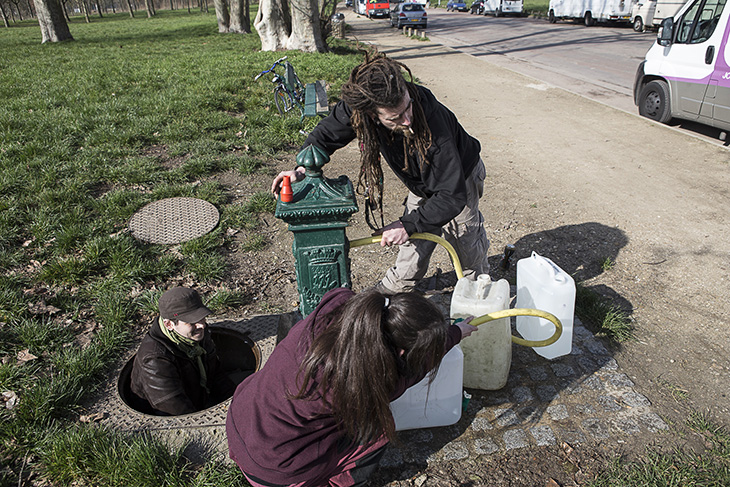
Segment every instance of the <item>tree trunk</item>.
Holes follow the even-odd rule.
[[[260,0],[258,12],[254,21],[254,26],[260,37],[263,51],[274,51],[286,49],[290,33],[291,19],[289,15],[288,4],[286,0]]]
[[[230,22],[230,18],[227,0],[214,0],[214,7],[215,9],[219,33],[225,33],[229,32]]]
[[[324,0],[321,7],[320,14],[320,25],[323,39],[325,39],[331,34],[332,30],[332,24],[331,17],[336,13],[337,5],[337,0]]]
[[[84,15],[86,23],[90,23],[88,4],[87,4],[86,0],[79,0],[80,5]]]
[[[132,0],[127,0],[128,7],[129,9],[130,17],[133,18],[134,18],[134,12],[133,7],[131,1]]]
[[[0,3],[0,14],[2,17],[4,25],[7,28],[9,28],[9,21],[6,13],[3,7],[2,3]]]
[[[57,42],[67,40],[73,40],[60,3],[58,0],[34,0],[38,19],[42,35],[42,43],[49,42]]]
[[[67,22],[70,22],[70,18],[68,12],[67,4],[67,0],[59,0],[61,1],[61,5],[64,16]]]
[[[34,12],[32,7],[31,2],[30,0],[26,0],[30,17],[32,17],[34,16]]]
[[[148,18],[150,18],[156,14],[152,0],[145,0],[145,4]]]
[[[14,1],[11,3],[15,6],[15,10],[17,11],[19,21],[23,22],[23,18],[21,10],[19,7],[19,5],[20,1],[18,0]],[[12,7],[10,7],[11,9],[11,13],[12,11]]]
[[[317,0],[292,0],[292,33],[288,40],[286,48],[292,50],[299,50],[307,52],[327,52],[327,47],[322,37],[319,14],[319,6]]]
[[[251,33],[250,22],[250,17],[248,8],[248,3],[244,0],[230,0],[230,23],[229,32],[236,33]]]
[[[99,0],[95,0],[95,3],[99,17],[102,18],[103,18],[101,4],[100,6]]]

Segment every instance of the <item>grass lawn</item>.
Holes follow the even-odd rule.
[[[204,299],[218,311],[239,302],[246,290],[228,289],[220,281],[225,269],[221,248],[226,242],[226,229],[257,225],[256,214],[273,209],[271,198],[255,195],[248,203],[233,205],[219,185],[203,182],[210,174],[234,169],[244,174],[267,170],[267,161],[281,151],[292,151],[304,141],[299,131],[317,121],[275,115],[271,83],[253,77],[285,53],[260,52],[258,35],[217,34],[215,14],[160,11],[156,18],[111,15],[88,24],[75,18],[69,27],[76,41],[42,45],[37,22],[22,22],[0,32],[0,221],[0,391],[6,391],[10,406],[0,411],[0,486],[18,485],[20,472],[45,475],[64,486],[82,479],[95,485],[215,485],[222,476],[237,474],[221,467],[194,468],[177,452],[171,453],[152,438],[130,438],[77,424],[79,403],[97,389],[104,374],[128,345],[134,326],[145,326],[155,309],[160,290],[170,279],[181,279],[213,289]],[[146,203],[172,196],[193,196],[214,203],[221,213],[221,224],[210,234],[176,248],[138,243],[125,229],[130,217]],[[333,98],[360,56],[343,41],[332,41],[332,54],[287,53],[302,80],[322,79],[330,83]],[[158,156],[177,161],[167,166]]]
[[[304,139],[298,130],[311,128],[316,120],[307,120],[303,128],[298,118],[274,115],[270,82],[253,82],[254,76],[284,53],[259,52],[258,35],[218,34],[214,14],[160,11],[157,17],[110,15],[87,24],[77,17],[69,26],[76,41],[43,45],[36,22],[23,22],[0,30],[0,290],[0,389],[5,407],[0,408],[0,487],[27,485],[42,478],[55,485],[136,486],[224,486],[247,485],[236,468],[212,462],[202,466],[191,463],[181,452],[148,435],[131,436],[78,422],[81,403],[97,390],[109,369],[130,344],[134,330],[147,325],[165,283],[179,279],[211,290],[204,298],[215,311],[237,306],[246,290],[225,288],[223,251],[229,228],[254,228],[259,214],[272,211],[270,197],[259,193],[243,204],[234,204],[219,184],[204,182],[213,174],[231,170],[246,174],[268,170],[267,163],[280,152],[294,152]],[[704,456],[648,454],[645,463],[610,465],[595,485],[728,485],[728,435],[698,416],[689,425],[707,436],[710,447]],[[221,212],[221,224],[210,234],[173,248],[139,243],[125,230],[130,217],[146,203],[173,196],[192,196],[212,202]],[[361,58],[345,41],[330,40],[333,52],[326,54],[287,53],[302,80],[324,79],[331,85],[330,96],[336,99],[342,82]],[[588,295],[582,298],[607,336],[627,334],[626,323]],[[667,472],[682,480],[678,483],[658,483]]]

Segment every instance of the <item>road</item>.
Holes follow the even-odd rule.
[[[600,25],[588,28],[581,23],[561,22],[550,24],[546,19],[480,16],[459,12],[447,12],[443,9],[428,9],[429,23],[426,35],[433,41],[535,79],[630,113],[637,114],[638,110],[633,101],[633,82],[637,67],[656,38],[655,32],[636,33],[629,25]],[[720,140],[720,130],[693,122],[673,121],[674,127],[682,131],[719,145],[724,143]],[[470,73],[464,73],[465,84],[472,88],[479,85],[468,78]]]
[[[481,16],[430,9],[428,36],[435,41],[527,75],[630,112],[636,113],[632,98],[633,79],[637,68],[655,38],[654,33],[637,33],[627,26],[599,26],[587,28],[581,24],[566,22],[551,24],[543,19]]]

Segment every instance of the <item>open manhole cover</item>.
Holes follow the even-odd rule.
[[[217,224],[219,220],[219,214],[215,206],[208,202],[200,199],[185,197],[174,197],[160,200],[150,203],[132,216],[129,223],[130,231],[135,238],[146,242],[158,244],[174,244],[184,242],[204,235],[212,230]]]

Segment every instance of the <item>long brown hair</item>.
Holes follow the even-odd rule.
[[[383,175],[380,159],[380,146],[378,137],[377,108],[395,109],[401,105],[407,91],[412,101],[413,117],[411,127],[414,133],[414,137],[404,137],[404,171],[408,170],[409,154],[417,154],[420,167],[427,163],[427,152],[433,140],[410,69],[404,64],[388,58],[383,54],[376,52],[372,54],[366,53],[366,61],[353,69],[348,80],[341,88],[341,98],[352,110],[351,123],[361,146],[361,168],[357,186],[359,192],[364,192],[367,205],[372,209],[380,207],[382,220]],[[403,75],[403,71],[407,72],[409,77],[408,82]]]
[[[335,319],[312,343],[301,365],[298,376],[301,387],[295,398],[325,401],[330,407],[340,429],[355,443],[364,444],[371,442],[384,434],[392,441],[395,437],[395,430],[389,404],[399,378],[426,374],[430,371],[432,381],[444,354],[448,326],[439,308],[422,296],[412,293],[401,293],[387,298],[376,291],[367,291],[354,296],[338,310]],[[313,386],[315,378],[318,382],[317,388]]]

